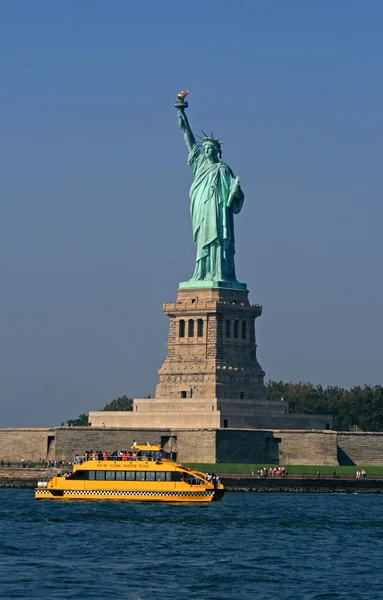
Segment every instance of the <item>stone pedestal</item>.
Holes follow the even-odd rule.
[[[250,400],[268,402],[263,381],[264,373],[256,358],[255,319],[262,314],[262,306],[248,303],[248,290],[217,288],[197,288],[195,289],[178,289],[176,302],[164,304],[163,308],[170,321],[167,358],[159,371],[159,383],[156,389],[156,400],[187,399],[213,399]]]

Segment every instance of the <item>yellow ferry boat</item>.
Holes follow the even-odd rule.
[[[169,459],[167,454],[158,446],[147,446],[134,445],[130,452],[118,456],[110,457],[105,454],[102,460],[95,454],[92,460],[86,460],[81,464],[74,464],[72,473],[64,473],[53,478],[48,482],[38,482],[35,492],[35,498],[39,500],[103,500],[175,502],[208,502],[221,499],[224,493],[224,488],[217,476],[208,478],[206,474],[189,468]]]

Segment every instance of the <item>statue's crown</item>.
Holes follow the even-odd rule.
[[[202,139],[202,145],[208,144],[212,144],[217,146],[220,147],[220,142],[219,140],[209,136],[207,136]]]
[[[207,144],[211,144],[215,146],[220,150],[221,150],[221,145],[225,142],[221,142],[220,138],[214,138],[213,132],[210,137],[202,130],[201,130],[203,134],[204,137],[198,136],[201,140],[200,144],[203,146]]]

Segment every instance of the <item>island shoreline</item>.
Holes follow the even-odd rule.
[[[273,493],[378,493],[383,493],[383,477],[377,477],[362,479],[338,476],[334,477],[310,477],[306,476],[268,477],[259,477],[255,475],[225,474],[220,475],[220,480],[224,484],[226,492]],[[63,469],[53,468],[40,469],[36,468],[10,469],[5,468],[0,471],[0,489],[35,489],[38,480],[48,481]]]

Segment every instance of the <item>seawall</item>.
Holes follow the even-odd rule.
[[[0,469],[0,488],[35,488],[38,481],[48,481],[63,469],[53,468],[3,468]]]
[[[294,477],[290,476],[285,478],[260,478],[231,476],[223,475],[221,480],[225,487],[226,491],[239,492],[258,492],[291,493],[383,493],[383,478],[360,479],[346,478],[326,478]]]

